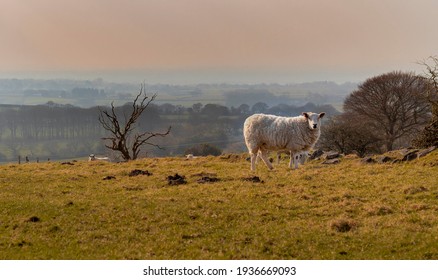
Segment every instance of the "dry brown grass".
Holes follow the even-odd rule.
[[[203,157],[191,160],[180,158],[153,158],[124,163],[90,162],[80,161],[68,166],[60,163],[14,164],[0,166],[0,259],[438,259],[438,150],[425,157],[408,163],[362,164],[358,158],[344,157],[338,165],[323,165],[317,161],[309,163],[292,172],[284,161],[271,172],[259,163],[256,172],[252,173],[244,155],[229,155],[218,157]],[[169,185],[168,176],[184,175],[185,184]],[[132,170],[141,170],[138,176],[130,176]]]

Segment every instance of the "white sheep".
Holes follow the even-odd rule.
[[[192,154],[187,154],[186,157],[187,160],[189,160],[197,158],[197,156],[195,156]]]
[[[108,157],[96,157],[94,154],[90,154],[89,157],[89,161],[106,161],[110,162],[110,158]]]
[[[308,112],[296,117],[282,117],[273,115],[259,114],[252,115],[245,120],[243,132],[246,144],[251,157],[251,170],[254,171],[257,155],[261,158],[269,169],[274,169],[267,157],[269,151],[288,151],[293,155],[303,152],[309,151],[316,143],[320,135],[320,129],[321,119],[326,113],[316,113]],[[294,157],[296,156],[292,156],[290,163],[291,167]],[[295,169],[298,165],[298,161],[295,161]]]

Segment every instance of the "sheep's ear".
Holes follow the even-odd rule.
[[[309,117],[309,115],[305,112],[304,112],[301,114],[305,117],[306,117],[307,120]]]
[[[319,117],[320,119],[324,117],[325,116],[325,112],[323,112],[319,114]]]

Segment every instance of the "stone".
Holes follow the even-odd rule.
[[[318,149],[319,150],[315,150],[309,157],[310,160],[313,160],[321,157],[324,153],[322,150]]]
[[[321,158],[325,160],[329,160],[333,159],[341,157],[339,156],[341,155],[337,152],[333,151],[330,151],[323,154]]]
[[[323,164],[336,164],[340,163],[340,159],[336,158],[332,159],[326,160],[325,161],[321,163]]]
[[[380,156],[378,159],[378,162],[381,163],[385,163],[393,161],[393,158],[383,155],[384,156]]]
[[[361,162],[364,163],[375,163],[375,160],[371,157],[366,157],[362,159]]]
[[[420,150],[417,155],[418,158],[424,157],[425,156],[433,151],[438,147],[435,146],[431,146],[431,147],[424,149]]]
[[[409,151],[405,153],[404,154],[402,159],[400,160],[405,161],[410,161],[415,159],[418,158],[418,150],[412,150],[410,151]]]

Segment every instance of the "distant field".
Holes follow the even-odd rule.
[[[253,104],[257,102],[265,102],[272,106],[280,104],[292,104],[296,103],[303,104],[309,102],[316,104],[327,104],[342,103],[342,98],[356,88],[355,84],[338,84],[331,82],[314,82],[310,83],[281,85],[277,84],[203,84],[182,86],[178,85],[145,85],[147,94],[157,93],[159,98],[155,101],[159,104],[168,103],[190,107],[196,103],[209,104],[217,104],[237,107],[243,104]],[[108,106],[114,100],[116,107],[132,101],[141,85],[109,83],[102,81],[91,86],[88,81],[63,81],[51,80],[45,81],[18,80],[9,82],[5,89],[0,85],[1,104],[37,105],[46,103],[50,101],[61,104],[69,104],[87,108],[95,106]],[[86,94],[72,95],[71,93],[75,88],[78,93],[82,89],[89,89],[90,87],[96,91],[105,90],[106,96],[90,94]],[[69,95],[60,95],[59,92],[65,93]]]
[[[286,159],[271,172],[260,163],[255,173],[250,172],[246,154],[196,158],[192,160],[181,158],[153,158],[124,163],[88,162],[11,164],[0,166],[0,259],[438,259],[438,150],[422,158],[406,163],[388,164],[364,164],[356,157],[345,157],[336,165],[324,165],[319,161],[310,162],[293,171],[287,169]],[[169,185],[168,177],[177,173],[185,177],[186,184]],[[128,176],[133,170],[149,171],[149,175]]]

